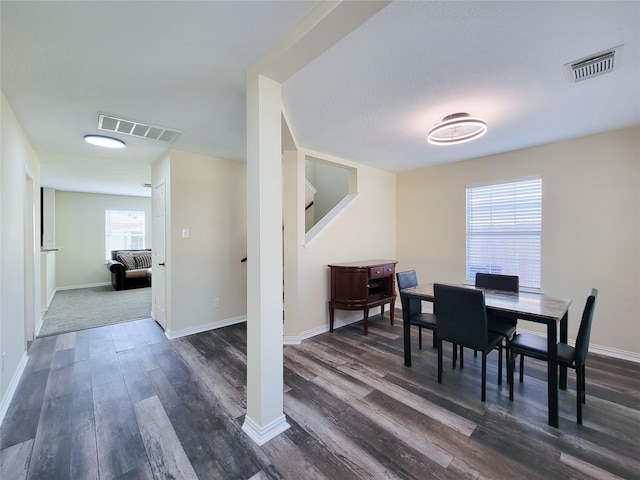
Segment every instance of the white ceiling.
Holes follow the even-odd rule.
[[[640,124],[640,2],[523,2],[395,2],[389,5],[283,83],[283,102],[299,146],[395,172],[513,150]],[[244,162],[246,149],[245,74],[295,30],[320,2],[265,1],[21,2],[0,1],[1,38],[1,87],[41,162],[42,184],[56,189],[149,196],[150,167],[170,146],[160,142],[121,135],[128,148],[116,151],[99,149],[83,142],[83,135],[97,132],[98,111],[184,131],[172,148]],[[462,111],[487,119],[489,132],[479,140],[456,146],[432,146],[426,142],[426,131],[443,116]],[[569,84],[562,65],[623,43],[622,56],[615,71],[584,82]]]

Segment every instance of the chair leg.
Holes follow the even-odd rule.
[[[509,362],[509,339],[505,337],[504,342],[504,361],[506,362],[507,366],[507,383],[509,383],[509,369],[511,365],[511,362]]]
[[[482,402],[486,402],[486,353],[483,352],[482,357],[482,391],[481,396]]]
[[[422,328],[423,327],[419,326],[419,349],[422,349]]]
[[[582,384],[581,399],[583,404],[586,404],[586,367],[587,366],[583,365],[581,366],[582,372]]]
[[[464,348],[461,344],[460,349],[460,368],[462,369],[464,366],[464,359],[463,348]]]
[[[499,352],[498,369],[498,385],[502,385],[502,370],[503,366],[502,361],[502,344],[500,343],[498,347]]]
[[[508,379],[509,387],[509,397],[510,401],[513,401],[514,389],[513,385],[514,383],[515,358],[515,356],[512,351],[509,356],[509,364],[507,370]]]
[[[584,387],[583,382],[584,382],[582,366],[578,365],[576,367],[576,378],[577,376],[576,385],[576,393],[577,415],[577,423],[581,425],[582,423],[582,392]]]
[[[452,356],[453,357],[452,364],[453,368],[457,367],[456,366],[458,356],[457,347],[458,349],[457,344],[454,343],[453,345],[453,349]]]
[[[437,348],[437,332],[435,329],[431,331],[434,333],[432,334],[433,348]]]
[[[438,383],[442,383],[443,358],[442,345],[442,340],[439,340],[438,343]]]
[[[524,378],[524,356],[521,352],[520,357],[520,364],[519,379],[520,383],[522,383]]]

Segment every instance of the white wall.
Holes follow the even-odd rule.
[[[246,263],[240,263],[246,255],[246,167],[244,163],[228,161],[211,157],[172,150],[168,158],[162,159],[152,166],[154,184],[162,178],[166,178],[167,188],[167,255],[166,261],[167,285],[166,295],[167,329],[173,335],[208,324],[246,316]],[[183,238],[182,229],[189,229],[189,238]],[[214,307],[214,298],[219,298],[219,307]]]
[[[329,164],[314,158],[307,157],[305,164],[305,176],[317,190],[314,199],[314,214],[316,223],[321,219],[349,193],[349,171],[339,167],[334,164]]]
[[[397,208],[399,269],[416,269],[421,282],[441,281],[462,282],[465,276],[465,185],[541,175],[543,184],[542,290],[548,295],[573,299],[569,319],[569,340],[575,338],[587,295],[591,286],[600,289],[594,320],[591,343],[624,357],[627,353],[640,359],[640,128],[634,128],[601,135],[586,137],[513,152],[428,168],[398,175],[398,201]],[[542,331],[540,326],[527,323],[527,329]]]
[[[2,139],[0,149],[1,166],[0,173],[0,352],[5,355],[4,368],[0,374],[0,421],[7,405],[5,401],[14,387],[26,359],[25,310],[29,311],[33,317],[26,319],[33,325],[40,313],[40,255],[39,251],[40,237],[40,203],[39,199],[40,173],[40,164],[5,97],[1,95],[0,139]],[[25,236],[25,195],[29,196],[34,208],[33,215],[35,239],[32,245],[26,245]],[[25,179],[28,172],[32,177],[32,191],[25,192],[26,184]],[[33,272],[25,272],[25,266],[30,255],[33,260]],[[33,305],[25,306],[25,299],[33,299]],[[25,277],[28,285],[25,289]]]
[[[57,247],[56,284],[58,289],[97,285],[111,282],[110,273],[105,264],[105,209],[141,210],[145,211],[145,248],[152,248],[151,214],[151,198],[61,191],[56,191],[55,199],[56,239]]]

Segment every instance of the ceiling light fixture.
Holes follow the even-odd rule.
[[[116,138],[99,135],[90,134],[92,135],[85,135],[84,140],[89,143],[95,145],[108,148],[120,149],[125,147],[125,142],[121,140]]]
[[[456,113],[444,117],[441,122],[434,125],[428,132],[428,143],[435,145],[447,145],[463,143],[473,140],[480,137],[486,133],[487,129],[487,124],[484,119],[476,117],[472,117],[467,113]]]

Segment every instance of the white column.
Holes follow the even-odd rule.
[[[283,413],[283,321],[282,226],[281,94],[281,84],[260,75],[250,73],[247,82],[247,276],[247,414],[242,428],[259,446],[290,427]]]

